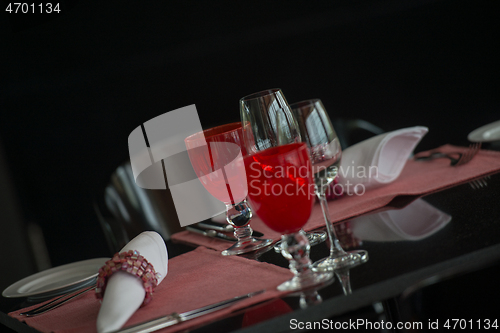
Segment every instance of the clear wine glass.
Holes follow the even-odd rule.
[[[234,235],[238,239],[236,243],[221,253],[225,255],[236,255],[255,251],[271,244],[272,239],[262,239],[253,237],[250,222],[252,211],[246,200],[247,192],[246,179],[243,158],[246,154],[246,149],[243,143],[241,122],[236,122],[215,127],[189,136],[185,141],[191,163],[195,172],[205,188],[216,198],[226,204],[226,219],[234,228]]]
[[[244,97],[240,99],[240,112],[243,128],[243,134],[248,154],[252,154],[265,149],[286,144],[301,142],[299,129],[288,103],[285,97],[280,89],[268,89]],[[311,233],[305,233],[311,246],[316,245],[326,240],[326,233],[322,232],[315,232]]]
[[[300,131],[302,140],[307,144],[309,150],[316,187],[316,194],[320,202],[327,229],[330,245],[330,254],[329,256],[314,263],[313,268],[318,271],[331,271],[347,267],[351,267],[367,261],[368,257],[367,251],[362,250],[350,251],[348,252],[344,251],[338,239],[331,221],[326,196],[326,191],[337,176],[342,154],[340,143],[327,113],[320,99],[313,99],[291,104],[290,106],[294,115]]]
[[[281,251],[284,257],[289,260],[289,268],[294,273],[294,277],[278,286],[279,291],[294,291],[307,289],[320,285],[325,285],[333,279],[333,272],[313,272],[311,261],[309,257],[310,245],[302,228],[309,218],[315,201],[314,188],[310,158],[305,143],[294,143],[268,148],[248,155],[244,158],[248,187],[248,197],[253,209],[265,224],[273,230],[282,234]]]

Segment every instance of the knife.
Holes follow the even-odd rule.
[[[209,237],[222,239],[228,241],[237,241],[236,237],[229,236],[225,234],[218,232],[214,230],[201,230],[195,227],[191,226],[186,226],[186,230],[197,233]]]
[[[233,226],[229,224],[216,222],[208,220],[206,221],[197,223],[196,226],[202,229],[214,230],[222,232],[231,232],[235,231]]]
[[[233,232],[235,228],[231,225],[225,223],[221,223],[209,220],[206,221],[200,222],[195,224],[196,227],[201,229],[208,230],[213,230],[223,232]],[[253,229],[252,235],[255,237],[262,237],[265,235],[264,234],[258,231],[254,230]]]
[[[110,333],[146,333],[155,331],[167,327],[216,311],[227,307],[240,300],[252,297],[266,291],[264,290],[253,292],[239,296],[213,304],[197,309],[179,314],[175,313],[157,318],[141,323],[119,330]]]

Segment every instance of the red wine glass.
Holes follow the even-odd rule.
[[[215,127],[189,136],[185,141],[191,163],[198,178],[209,193],[226,205],[226,219],[234,228],[234,234],[238,241],[226,250],[222,251],[222,255],[236,255],[254,251],[271,244],[273,240],[256,238],[252,236],[252,230],[249,223],[252,216],[252,211],[247,202],[247,186],[243,158],[247,153],[242,141],[242,129],[240,121]]]
[[[300,132],[297,123],[285,97],[280,89],[268,89],[244,97],[240,99],[240,113],[243,126],[243,134],[247,151],[250,154],[272,147],[293,143],[301,142]],[[325,232],[312,232],[306,234],[311,245],[316,245],[326,240],[327,236]],[[280,251],[278,243],[274,249]]]
[[[309,257],[310,244],[302,228],[309,219],[315,199],[314,184],[309,154],[305,143],[292,143],[262,150],[249,155],[244,158],[248,188],[248,197],[252,207],[261,220],[271,229],[282,234],[281,251],[284,257],[289,260],[289,268],[294,273],[294,277],[278,286],[278,290],[285,291],[297,291],[328,283],[333,279],[333,273],[329,272],[321,273],[313,272],[311,261]]]

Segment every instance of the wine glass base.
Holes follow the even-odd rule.
[[[222,255],[227,256],[232,255],[236,255],[251,252],[265,247],[271,245],[273,241],[271,239],[267,239],[253,238],[253,237],[248,240],[242,241],[237,242],[227,249],[221,252]]]
[[[309,232],[311,233],[306,233],[306,235],[309,241],[310,246],[314,246],[319,244],[325,241],[328,237],[327,233],[325,232]]]
[[[312,232],[310,233],[306,233],[309,243],[311,247],[319,244],[325,241],[328,237],[327,233],[325,232]],[[281,240],[274,245],[274,250],[277,254],[281,252]]]
[[[329,272],[323,272],[321,273],[313,273],[306,276],[296,276],[290,280],[286,281],[278,286],[277,289],[280,291],[303,291],[309,289],[322,287],[328,285],[333,281],[334,277],[333,273]]]
[[[364,263],[368,261],[368,252],[364,250],[357,250],[353,251],[346,252],[346,256],[333,257],[329,257],[322,259],[318,261],[313,264],[313,271],[318,272],[332,272],[338,269],[347,268],[351,268]]]

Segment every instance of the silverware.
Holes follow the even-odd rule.
[[[41,306],[29,311],[21,313],[19,314],[28,317],[36,316],[45,313],[54,309],[79,296],[95,288],[95,283],[93,285],[82,290],[70,296],[67,294],[60,297]]]
[[[419,161],[433,160],[437,158],[446,158],[450,159],[450,166],[458,166],[463,165],[471,161],[481,148],[481,143],[474,143],[469,146],[464,152],[457,152],[447,153],[437,152],[433,152],[428,155],[420,156],[416,156],[414,160]]]
[[[200,222],[195,225],[201,229],[214,230],[222,232],[234,232],[234,228],[232,225],[228,224],[220,223],[212,221],[207,221],[203,222]]]
[[[473,159],[476,154],[477,154],[481,147],[481,143],[475,143],[470,145],[468,149],[463,153],[456,164],[456,166],[462,165],[467,163]]]
[[[470,181],[469,184],[472,188],[472,189],[477,190],[481,188],[485,187],[488,185],[487,180],[488,180],[492,177],[491,176],[488,176],[484,177]]]
[[[232,225],[213,221],[207,221],[203,222],[200,222],[193,225],[200,229],[209,230],[213,230],[223,232],[234,232],[235,229]],[[263,237],[264,235],[263,233],[256,230],[252,230],[252,236],[257,237]]]
[[[235,237],[229,236],[220,232],[218,232],[214,230],[202,230],[192,226],[188,226],[187,225],[186,230],[200,234],[204,236],[221,239],[224,240],[228,241],[232,241],[234,242],[238,240]]]
[[[309,242],[311,247],[319,244],[325,241],[327,241],[326,240],[328,236],[326,232],[322,231],[317,231],[313,232],[308,232],[307,235]],[[277,253],[281,253],[281,244],[282,240],[278,240],[274,245],[274,251]]]
[[[254,292],[236,297],[213,304],[197,309],[179,314],[175,313],[164,316],[116,331],[110,333],[144,333],[151,332],[183,322],[227,307],[240,300],[252,297],[262,293],[266,290],[259,290],[261,291]]]

